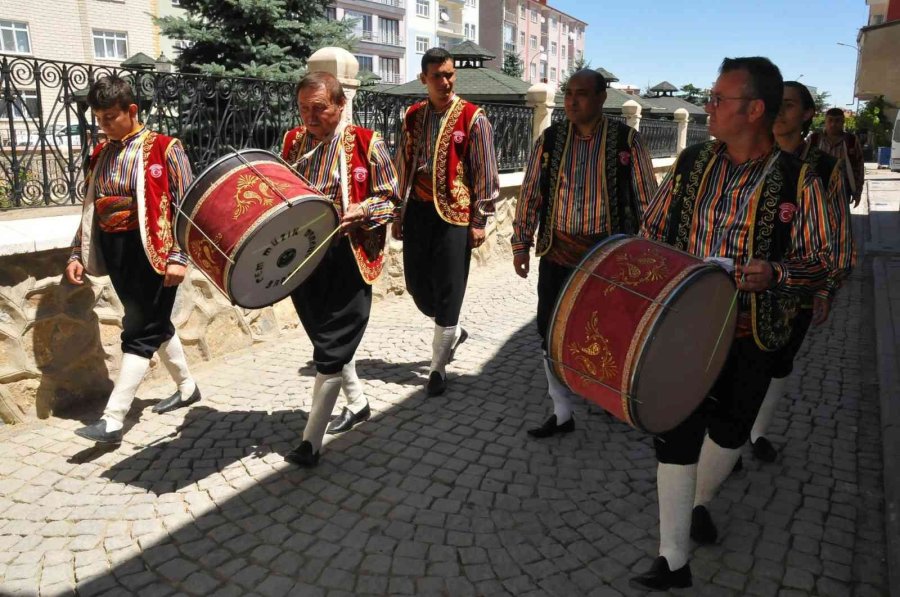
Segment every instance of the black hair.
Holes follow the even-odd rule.
[[[829,109],[825,112],[826,117],[827,116],[839,116],[844,119],[844,113],[842,109],[837,107],[834,107]]]
[[[595,87],[595,92],[600,93],[606,91],[606,79],[602,74],[595,70],[587,68],[583,68],[571,74],[568,80],[570,80],[576,77],[584,77],[593,79]]]
[[[132,104],[136,104],[135,96],[131,86],[127,81],[115,75],[110,75],[99,78],[90,86],[87,97],[87,102],[91,109],[98,110],[106,110],[115,107],[127,111]]]
[[[427,73],[427,67],[431,64],[441,65],[448,60],[452,60],[452,57],[448,51],[439,47],[435,47],[427,50],[424,54],[421,60],[421,65],[422,73]]]
[[[807,86],[797,81],[784,81],[784,87],[795,89],[799,92],[802,107],[804,110],[815,109],[816,107],[814,99]],[[813,119],[811,118],[803,122],[803,136],[805,137],[808,133],[811,127]]]
[[[740,57],[736,58],[725,58],[720,67],[720,74],[736,71],[746,72],[749,80],[747,92],[753,99],[760,99],[764,102],[766,120],[772,125],[779,112],[783,95],[783,79],[778,67],[767,58],[763,57]]]

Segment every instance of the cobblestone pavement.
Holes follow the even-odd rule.
[[[357,362],[374,411],[372,420],[328,443],[319,468],[303,472],[282,461],[302,430],[311,392],[311,347],[301,332],[209,364],[195,371],[205,399],[190,411],[154,416],[147,407],[172,391],[166,384],[142,387],[122,447],[100,451],[71,433],[98,413],[0,430],[0,594],[159,595],[179,594],[258,595],[442,594],[447,595],[632,595],[627,578],[647,566],[657,547],[655,464],[650,439],[593,407],[578,405],[576,433],[543,441],[528,440],[524,430],[543,421],[549,410],[534,324],[534,280],[520,281],[507,264],[474,270],[463,321],[472,335],[450,368],[452,386],[444,396],[426,400],[422,390],[430,353],[430,324],[405,296],[377,304]],[[866,271],[859,271],[843,291],[829,325],[810,334],[774,424],[773,443],[784,448],[778,463],[762,466],[745,454],[745,471],[732,477],[710,509],[721,530],[718,545],[695,548],[692,563],[696,585],[684,595],[886,595],[880,446],[877,399],[862,381],[873,350]]]

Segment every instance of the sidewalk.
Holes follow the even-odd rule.
[[[450,368],[451,387],[443,397],[426,399],[421,390],[430,357],[431,329],[406,296],[377,303],[357,363],[373,408],[373,419],[327,444],[319,468],[305,472],[283,462],[282,455],[297,442],[311,400],[311,347],[301,332],[209,364],[195,372],[205,398],[196,409],[156,416],[147,408],[172,390],[166,384],[142,387],[122,447],[98,451],[71,431],[99,413],[0,429],[0,595],[254,595],[442,594],[447,595],[639,595],[627,585],[628,578],[648,565],[657,548],[656,465],[649,437],[616,421],[597,408],[579,405],[574,434],[535,442],[524,431],[542,422],[550,409],[534,326],[535,276],[523,282],[504,264],[473,271],[463,321],[471,335]],[[682,595],[887,595],[879,401],[866,369],[876,361],[871,275],[860,268],[841,292],[829,323],[809,334],[773,426],[772,441],[782,452],[776,464],[761,465],[745,454],[745,472],[732,476],[711,509],[720,531],[719,544],[693,550],[694,587]]]

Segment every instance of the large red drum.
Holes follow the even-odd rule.
[[[701,404],[723,367],[734,336],[736,316],[734,280],[721,268],[659,242],[617,234],[596,245],[575,269],[559,297],[549,327],[548,350],[554,374],[568,389],[601,407],[634,427],[657,435],[676,427]]]
[[[267,151],[251,149],[227,155],[216,161],[194,180],[186,192],[175,222],[175,238],[191,260],[233,303],[246,308],[259,308],[270,305],[288,296],[316,267],[325,253],[325,246],[318,250],[338,225],[338,214],[331,201],[323,197],[277,156]],[[289,276],[308,256],[312,256],[298,273]]]

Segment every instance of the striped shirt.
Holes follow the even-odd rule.
[[[717,142],[710,162],[698,188],[687,251],[700,257],[717,256],[733,259],[737,263],[746,263],[751,256],[748,247],[751,240],[750,232],[756,217],[755,209],[750,209],[751,197],[760,190],[773,152],[740,164],[733,164],[727,155],[725,143]],[[825,282],[829,267],[830,231],[822,183],[810,168],[804,180],[800,181],[797,210],[791,221],[791,242],[781,262],[772,264],[776,274],[776,284],[778,288],[790,293],[805,293],[814,291]],[[666,238],[666,225],[673,195],[673,165],[645,213],[641,231],[642,236],[665,242]],[[747,293],[741,292],[741,305],[745,307],[749,304]]]
[[[856,150],[855,157],[851,157],[848,144],[852,142],[858,149],[858,143],[851,133],[843,133],[837,142],[833,142],[825,133],[814,133],[810,137],[810,141],[817,141],[817,148],[836,159],[845,171],[849,192],[848,197],[861,195],[864,182],[864,162],[861,151]]]
[[[612,234],[609,206],[602,201],[601,185],[606,173],[603,127],[607,124],[616,126],[603,115],[592,135],[583,136],[574,131],[568,150],[563,157],[555,200],[557,207],[553,224],[554,230],[573,237],[583,237]],[[538,226],[543,202],[540,186],[542,151],[545,133],[541,133],[534,146],[526,170],[517,206],[511,243],[514,253],[529,252]],[[630,165],[632,190],[642,214],[657,188],[652,162],[639,133],[635,133],[630,144]]]
[[[467,154],[465,158],[465,170],[472,196],[470,218],[472,228],[484,228],[489,215],[495,212],[494,200],[499,196],[499,178],[492,127],[484,112],[479,112],[472,121],[470,137]],[[413,193],[428,193],[429,196],[419,198],[431,201],[434,157],[440,129],[444,118],[448,111],[439,112],[433,111],[430,102],[420,109],[425,110],[425,139],[414,141],[415,151],[412,164],[406,163],[405,149],[409,133],[404,125],[395,158],[401,189],[411,189]]]
[[[848,277],[856,262],[855,248],[853,239],[849,206],[849,188],[845,174],[839,162],[836,167],[841,169],[841,175],[832,177],[822,182],[826,189],[826,201],[831,240],[832,244],[830,254],[828,279],[825,286],[816,291],[816,296],[826,299],[832,299],[844,280]],[[806,161],[810,147],[806,142],[799,146],[797,156]]]
[[[343,217],[340,156],[340,134],[335,134],[331,138],[321,142],[314,139],[311,134],[301,136],[298,157],[294,167],[312,186],[333,202],[339,214]],[[399,195],[396,175],[387,146],[376,132],[372,138],[372,144],[369,154],[370,196],[364,199],[361,203],[367,214],[365,229],[373,229],[390,221],[399,202]]]
[[[139,130],[125,137],[120,141],[109,140],[107,149],[101,151],[92,173],[98,210],[105,205],[122,206],[121,201],[104,201],[105,197],[132,198],[131,208],[137,210],[136,201],[140,166],[143,162],[141,155],[145,138],[152,131],[142,126]],[[180,141],[171,144],[166,153],[166,166],[170,199],[174,207],[178,206],[193,178],[190,163]],[[174,245],[167,258],[168,263],[187,264],[187,255]],[[73,249],[69,260],[81,259],[80,234]],[[97,213],[97,218],[104,218],[107,214]]]

